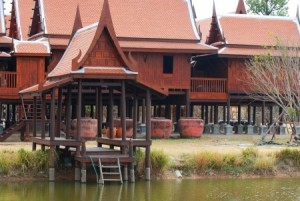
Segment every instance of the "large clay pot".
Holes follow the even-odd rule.
[[[202,133],[203,135],[204,126],[204,122],[202,119],[196,118],[180,118],[178,122],[178,127],[180,135],[183,138],[194,138],[201,137]]]
[[[81,121],[81,137],[84,138],[95,138],[97,135],[97,119],[87,118],[82,118]],[[77,119],[73,119],[71,122],[71,136],[75,138],[75,137],[77,133]]]
[[[151,121],[151,137],[154,138],[169,138],[171,134],[172,130],[172,121],[170,119],[158,118],[152,118]]]
[[[133,133],[133,120],[128,118],[126,118],[126,137],[132,137]],[[117,130],[116,137],[121,138],[122,136],[121,120],[122,119],[117,118],[119,119],[114,119],[114,128],[115,126]]]

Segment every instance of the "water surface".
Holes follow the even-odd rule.
[[[0,184],[0,201],[78,201],[116,201],[120,200],[125,201],[195,201],[260,201],[293,201],[300,200],[300,179],[277,179],[212,179],[190,180],[168,180],[152,181],[148,182],[144,181],[140,181],[135,183],[125,183],[122,185],[118,183],[107,183],[104,185],[98,185],[95,183],[82,184],[73,182],[57,182],[53,183],[43,182],[12,182]]]

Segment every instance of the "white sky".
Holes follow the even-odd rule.
[[[192,0],[195,7],[196,12],[199,19],[204,18],[211,17],[212,13],[212,10],[213,0]],[[215,0],[216,9],[218,15],[223,14],[230,13],[235,11],[238,3],[238,0]],[[296,16],[296,13],[297,5],[300,5],[300,0],[289,0],[289,16],[294,17]],[[6,8],[5,12],[6,14],[10,12],[11,6],[11,0],[5,0],[5,8]]]
[[[213,0],[192,0],[193,3],[195,8],[198,19],[206,18],[211,17],[212,13],[212,10]],[[235,12],[236,8],[238,4],[238,0],[215,0],[215,3],[217,15],[218,15]],[[295,17],[296,15],[297,5],[300,5],[300,0],[289,0],[289,5],[288,3],[289,9],[289,16],[291,17]]]

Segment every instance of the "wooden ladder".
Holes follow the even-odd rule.
[[[101,158],[99,158],[99,167],[100,177],[98,181],[96,181],[100,184],[104,184],[104,181],[120,181],[122,185],[122,182],[123,184],[121,168],[119,158],[116,158],[116,162],[115,164],[111,163],[108,165],[102,165],[101,160]],[[104,178],[104,175],[109,175],[114,177],[111,178]],[[103,169],[106,169],[104,172]],[[118,178],[115,177],[118,176]]]

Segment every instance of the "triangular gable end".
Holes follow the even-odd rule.
[[[106,28],[105,28],[102,33],[96,44],[94,48],[89,55],[89,56],[83,65],[84,66],[98,66],[117,67],[123,67],[126,65],[122,60],[117,50],[114,45],[114,43],[111,38]]]
[[[13,2],[12,0],[11,16],[8,36],[15,39],[19,39],[18,36],[18,31],[16,19],[16,15],[15,0]]]
[[[92,66],[121,67],[127,67],[132,70],[133,65],[128,61],[119,44],[114,30],[110,12],[108,1],[104,0],[102,11],[95,35],[87,53],[85,54],[79,63],[75,64],[73,61],[72,68],[73,72],[82,66]]]
[[[300,20],[299,7],[299,3],[297,6],[296,16],[298,20],[298,21],[300,25]]]
[[[235,13],[238,14],[247,14],[246,8],[244,2],[244,0],[239,0],[237,8]]]
[[[215,5],[215,3],[213,0],[213,11],[211,25],[209,32],[209,34],[206,40],[206,44],[210,44],[218,42],[224,41],[223,37],[220,30],[217,17]]]
[[[32,20],[28,35],[29,37],[39,33],[43,31],[43,22],[42,24],[41,18],[39,0],[35,0],[35,4],[33,9],[33,13]]]

